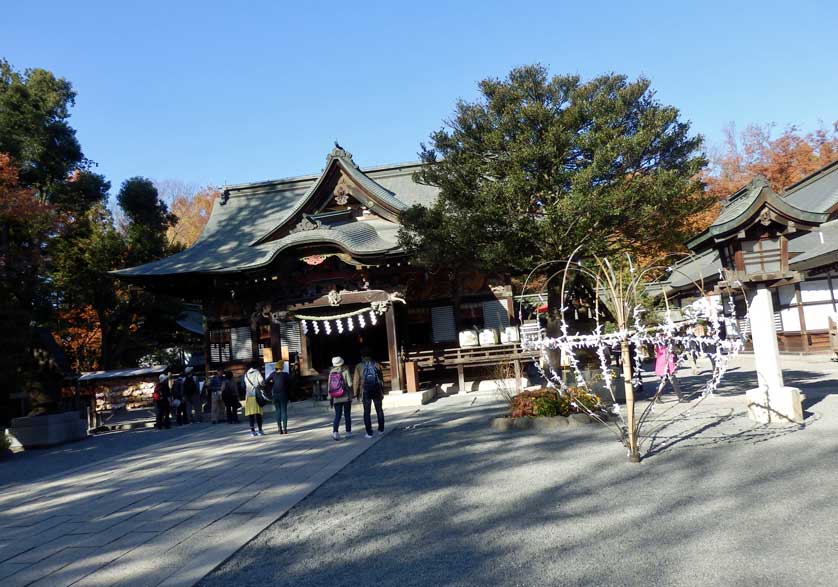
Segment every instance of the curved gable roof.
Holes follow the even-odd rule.
[[[185,274],[229,273],[262,267],[273,261],[280,252],[294,246],[321,243],[335,246],[350,254],[365,255],[399,252],[397,234],[399,222],[377,219],[351,223],[292,234],[275,241],[261,242],[263,237],[291,219],[302,208],[302,204],[313,192],[314,184],[324,175],[325,171],[318,174],[227,187],[222,198],[215,201],[207,225],[193,246],[172,256],[143,265],[110,272],[115,276],[131,278]],[[368,168],[363,171],[353,163],[344,165],[350,175],[354,167],[359,182],[366,178],[368,189],[375,189],[381,204],[402,210],[414,204],[431,205],[438,192],[436,188],[415,183],[411,177],[421,164],[409,163]],[[342,157],[333,151],[327,159],[327,170],[334,155]]]
[[[334,148],[327,157],[326,166],[304,195],[299,199],[293,209],[281,219],[275,222],[274,226],[251,243],[257,245],[268,241],[292,222],[299,219],[300,214],[307,204],[319,196],[322,189],[333,172],[338,169],[345,173],[370,199],[364,203],[371,210],[391,221],[396,222],[400,213],[410,207],[392,192],[365,174],[355,163],[350,153],[336,144]]]
[[[707,231],[717,239],[731,233],[736,232],[750,225],[753,221],[755,216],[766,206],[783,216],[802,225],[817,225],[826,221],[828,217],[824,214],[798,208],[775,193],[763,177],[757,177],[747,186],[732,196],[731,200]]]

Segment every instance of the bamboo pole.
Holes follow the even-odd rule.
[[[635,423],[635,402],[632,378],[632,371],[630,351],[628,341],[624,340],[621,343],[621,349],[623,368],[623,376],[625,388],[626,404],[626,415],[629,450],[629,462],[636,463],[640,462],[639,452],[637,438],[637,431]]]

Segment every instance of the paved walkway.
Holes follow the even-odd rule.
[[[292,434],[279,436],[274,423],[264,425],[268,435],[253,439],[244,424],[236,426],[201,424],[161,432],[150,430],[85,441],[29,458],[14,457],[0,466],[7,483],[0,487],[0,583],[5,587],[25,586],[189,586],[197,581],[281,516],[317,487],[383,437],[365,439],[358,412],[354,415],[355,437],[338,443],[330,439],[330,410],[295,404],[290,415]],[[60,469],[62,452],[66,452],[68,464],[85,458],[85,449],[95,454],[94,463],[50,475],[45,472]],[[117,453],[103,446],[109,440],[123,446],[139,439],[142,448]],[[388,413],[389,427],[395,424],[399,415],[392,410]],[[24,469],[17,481],[14,468]]]

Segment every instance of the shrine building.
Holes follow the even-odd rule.
[[[838,310],[838,160],[777,193],[772,189],[764,178],[758,177],[723,201],[720,213],[711,227],[686,244],[694,256],[676,265],[663,289],[678,305],[686,306],[699,296],[717,294],[722,290],[734,292],[735,312],[725,303],[725,312],[741,331],[749,331],[746,302],[761,288],[769,289],[772,314],[780,352],[822,352],[830,350],[830,328]],[[837,336],[833,327],[833,342]]]
[[[205,349],[208,370],[221,368],[239,371],[248,363],[271,363],[282,358],[298,364],[301,375],[315,380],[329,370],[332,356],[341,356],[351,366],[360,360],[360,349],[366,346],[385,368],[385,383],[393,390],[416,390],[424,372],[457,369],[461,386],[465,367],[487,365],[490,361],[464,358],[458,348],[458,331],[470,328],[493,328],[501,334],[513,315],[512,292],[508,277],[478,274],[467,275],[459,289],[443,271],[435,275],[412,263],[398,244],[399,215],[413,204],[431,205],[438,189],[414,181],[419,163],[360,168],[347,151],[335,145],[320,174],[226,187],[215,204],[204,231],[193,246],[167,258],[113,273],[122,280],[201,304],[205,318]],[[494,348],[493,356],[515,359],[521,348],[514,343]]]

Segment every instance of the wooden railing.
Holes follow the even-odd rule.
[[[485,346],[471,347],[442,348],[422,350],[410,350],[405,353],[405,360],[416,363],[420,369],[437,368],[454,368],[460,365],[467,366],[482,366],[515,361],[529,361],[539,356],[539,350],[524,350],[519,343],[510,343]]]
[[[540,355],[539,350],[527,350],[522,348],[520,343],[511,343],[486,346],[458,348],[442,348],[422,350],[412,350],[405,353],[406,371],[406,386],[408,391],[416,391],[418,387],[419,372],[424,370],[441,369],[457,369],[458,385],[460,390],[465,390],[465,368],[493,366],[503,364],[509,364],[513,365],[515,378],[520,380],[522,364],[536,360]]]

